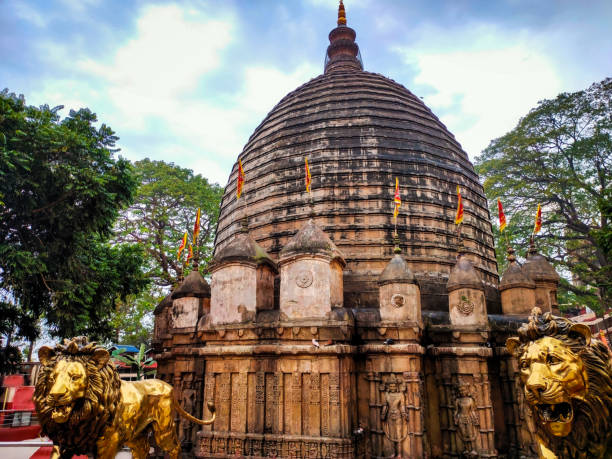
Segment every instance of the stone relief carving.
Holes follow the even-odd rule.
[[[183,388],[181,395],[181,403],[185,410],[194,416],[195,412],[196,390],[189,388]],[[186,442],[191,442],[193,423],[186,419],[181,418],[180,422],[179,435],[179,439],[181,443]]]
[[[394,294],[391,298],[391,305],[397,308],[400,308],[404,306],[406,302],[404,296],[400,294]]]
[[[394,374],[383,380],[382,389],[382,400],[381,419],[385,436],[388,441],[385,445],[384,452],[387,456],[391,455],[394,457],[405,457],[407,451],[404,451],[403,442],[408,437],[409,431],[407,422],[408,416],[406,406],[405,390],[406,388],[404,382]]]
[[[460,313],[467,316],[472,314],[474,310],[475,307],[474,302],[465,296],[461,296],[461,300],[458,304],[457,307]]]
[[[300,270],[296,275],[295,282],[296,280],[296,285],[300,287],[301,288],[305,288],[309,287],[312,283],[313,281],[313,277],[310,271],[306,270]]]
[[[478,433],[479,420],[475,402],[470,392],[469,384],[463,383],[456,388],[457,394],[454,405],[453,419],[457,429],[457,433],[463,444],[463,453],[464,457],[477,457],[476,446],[476,441]]]

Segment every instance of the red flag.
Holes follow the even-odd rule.
[[[456,214],[455,219],[455,224],[458,225],[462,223],[463,222],[464,214],[464,209],[462,201],[462,198],[459,187],[457,184],[457,191],[458,201]]]
[[[305,158],[305,175],[306,173],[305,179],[305,183],[307,192],[311,193],[311,184],[312,180],[307,158]]]
[[[197,244],[197,240],[200,230],[200,220],[201,210],[199,207],[196,214],[196,219],[194,224],[193,235],[193,244]]]
[[[237,196],[239,199],[242,193],[243,185],[245,181],[245,177],[244,172],[240,158],[238,163],[239,167],[238,169],[237,186],[236,190]]]
[[[535,220],[533,234],[534,234],[538,233],[541,229],[542,223],[542,213],[541,206],[539,203],[538,205]]]
[[[394,198],[394,202],[395,206],[393,215],[396,219],[399,213],[399,209],[401,205],[401,198],[399,188],[399,182],[397,176],[396,178],[395,191]]]
[[[503,210],[502,204],[499,197],[497,201],[498,207],[499,222],[500,232],[503,232],[507,225],[506,222],[506,218],[504,213]]]
[[[185,232],[180,245],[178,249],[177,255],[177,259],[179,259],[180,260],[182,252],[183,252],[186,246],[187,242],[187,236],[188,238],[187,232]]]

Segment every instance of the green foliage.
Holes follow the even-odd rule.
[[[157,305],[163,298],[163,293],[151,289],[151,291],[146,291],[138,295],[130,295],[126,297],[124,301],[119,301],[115,312],[112,319],[112,326],[117,332],[116,341],[120,343],[137,346],[141,343],[145,343],[150,344],[153,328],[153,311]]]
[[[4,347],[0,353],[0,373],[5,374],[17,373],[23,360],[22,354],[20,350],[17,346],[9,345]]]
[[[125,353],[125,349],[120,349],[114,350],[111,354],[112,358],[132,367],[136,371],[138,381],[149,375],[155,375],[156,371],[155,369],[151,370],[146,370],[156,362],[152,358],[146,357],[147,351],[145,351],[145,344],[141,344],[138,353],[134,355],[121,355]]]
[[[177,259],[177,251],[184,233],[188,230],[189,236],[188,243],[192,242],[192,234],[197,208],[201,207],[201,230],[197,243],[194,247],[194,256],[199,260],[200,268],[204,271],[211,258],[214,239],[214,232],[218,218],[219,206],[223,190],[218,184],[210,184],[202,175],[194,175],[193,171],[170,163],[146,159],[133,164],[139,185],[133,204],[121,214],[116,227],[118,241],[141,244],[148,257],[148,275],[156,286],[163,287],[176,285],[183,270],[183,263]]]
[[[484,187],[491,204],[491,215],[497,215],[496,198],[501,197],[507,217],[511,217],[511,223],[507,229],[513,246],[525,248],[533,228],[534,217],[538,203],[542,203],[543,215],[542,231],[537,236],[538,249],[554,263],[562,272],[571,273],[572,282],[562,282],[562,288],[574,295],[561,294],[570,301],[589,305],[599,312],[612,306],[611,268],[612,264],[612,234],[610,228],[612,197],[609,186],[612,179],[612,79],[608,78],[583,91],[561,94],[555,99],[542,101],[524,117],[512,131],[492,142],[476,160],[476,170],[484,179]]]
[[[87,109],[70,112],[68,117],[61,119],[58,113],[62,106],[52,108],[27,106],[23,96],[17,97],[5,90],[0,95],[0,199],[3,203],[0,213],[0,293],[1,309],[11,312],[7,320],[3,314],[2,327],[10,329],[11,334],[31,340],[37,336],[39,319],[44,319],[55,336],[66,337],[85,333],[93,339],[106,338],[110,332],[109,319],[116,298],[138,292],[146,283],[141,270],[143,255],[139,248],[127,245],[112,246],[107,242],[120,209],[130,202],[137,183],[128,160],[113,158],[116,137],[110,128],[103,123],[98,128],[96,115]]]

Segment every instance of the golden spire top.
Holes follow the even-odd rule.
[[[346,14],[344,6],[342,0],[339,1],[338,16],[338,23],[337,21],[338,26],[345,26],[346,24]]]

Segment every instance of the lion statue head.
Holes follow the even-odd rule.
[[[576,458],[602,458],[612,454],[612,362],[608,348],[602,343],[591,338],[590,330],[587,326],[547,313],[542,314],[540,308],[534,308],[528,322],[518,330],[518,337],[508,339],[506,343],[508,350],[516,356],[518,361],[520,381],[527,402],[533,413],[538,437],[542,443],[559,457]]]
[[[39,351],[39,358],[42,365],[37,381],[33,398],[43,432],[66,452],[82,453],[95,450],[95,442],[107,425],[112,422],[117,407],[121,400],[120,386],[121,382],[107,351],[94,343],[88,343],[86,337],[77,337],[58,345],[54,348],[43,346]]]

